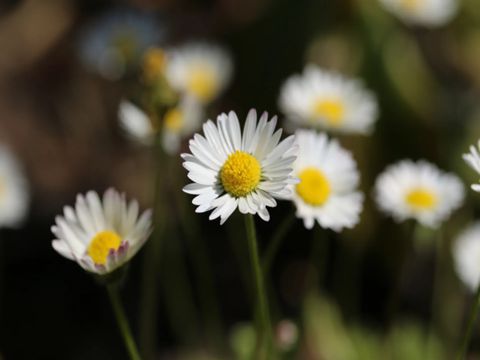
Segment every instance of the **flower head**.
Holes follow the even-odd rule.
[[[412,25],[419,25],[427,27],[434,27],[443,25],[450,21],[456,13],[458,8],[458,0],[380,0],[380,2],[386,10],[399,18],[406,23]]]
[[[0,227],[16,227],[24,220],[29,208],[29,197],[30,199],[28,184],[20,165],[14,155],[4,146],[0,146]]]
[[[290,77],[282,87],[278,105],[286,115],[288,119],[300,126],[306,126],[348,133],[360,133],[365,134],[371,131],[372,126],[378,115],[378,110],[375,96],[362,85],[359,81],[348,79],[337,73],[325,70],[313,65],[308,65],[305,69],[303,74]]]
[[[476,222],[462,232],[453,245],[453,256],[455,268],[458,275],[462,282],[466,284],[471,291],[476,291],[480,281],[480,222]]]
[[[426,226],[436,228],[440,223],[448,218],[452,212],[462,204],[464,196],[464,188],[457,176],[443,172],[433,165],[425,161],[418,161],[404,160],[396,164],[391,165],[378,177],[375,186],[375,195],[378,206],[384,211],[392,216],[398,221],[403,221],[410,218],[416,220]]]
[[[166,77],[172,87],[181,93],[192,96],[202,103],[208,103],[216,99],[229,83],[232,72],[232,62],[230,56],[222,49],[216,46],[200,43],[191,43],[171,50],[168,54],[168,58],[166,68]]]
[[[465,154],[463,154],[463,158],[471,168],[475,170],[479,175],[480,173],[480,156],[479,152],[480,146],[480,141],[479,141],[476,148],[474,145],[470,146],[470,152]],[[477,191],[475,192],[480,192],[480,184],[472,184],[471,186],[472,190]]]
[[[151,231],[151,211],[147,210],[139,216],[139,206],[137,201],[133,200],[127,203],[125,196],[110,188],[103,194],[103,202],[95,191],[88,192],[85,196],[78,194],[75,207],[65,206],[63,216],[57,216],[52,231],[57,238],[52,241],[53,248],[64,257],[75,261],[85,270],[102,275],[109,273],[126,263],[136,254],[146,241]]]
[[[298,157],[294,164],[294,173],[301,181],[293,187],[292,199],[297,209],[297,217],[302,218],[306,228],[311,229],[316,220],[321,227],[328,228],[339,231],[343,228],[351,228],[358,223],[363,201],[363,195],[356,190],[359,182],[359,176],[355,162],[349,152],[344,149],[334,140],[329,140],[326,134],[322,133],[318,134],[313,130],[298,130],[295,134],[299,146]]]
[[[191,154],[181,154],[184,161],[183,165],[188,171],[188,176],[192,183],[184,187],[185,192],[196,196],[191,203],[197,206],[196,212],[214,211],[210,214],[210,221],[219,217],[222,225],[238,207],[241,213],[257,214],[265,221],[269,221],[269,214],[267,208],[276,206],[275,197],[284,197],[289,195],[290,190],[288,185],[295,182],[292,173],[296,150],[293,135],[279,142],[282,130],[275,131],[276,119],[268,120],[268,113],[263,113],[257,125],[257,115],[255,110],[251,110],[248,114],[242,134],[237,116],[232,110],[229,114],[218,115],[216,124],[210,120],[203,125],[203,136],[197,133],[189,143]]]

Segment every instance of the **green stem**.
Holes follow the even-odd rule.
[[[271,359],[272,341],[269,309],[264,286],[264,280],[260,265],[260,264],[254,219],[252,214],[248,214],[244,216],[247,235],[248,246],[254,284],[257,301],[258,320],[257,325],[257,352],[259,355],[258,359]]]
[[[279,249],[282,242],[293,224],[295,220],[295,216],[292,211],[287,218],[280,225],[277,229],[268,245],[263,258],[263,273],[268,280],[270,271]]]
[[[131,360],[142,360],[139,353],[135,342],[123,308],[119,299],[118,290],[116,285],[111,283],[106,285],[107,290],[112,307],[117,321],[118,326],[127,349]]]
[[[315,226],[313,230],[313,235],[311,247],[310,260],[310,270],[307,275],[306,284],[306,291],[316,291],[319,284],[323,283],[325,279],[325,275],[328,255],[329,244],[329,240],[324,231],[320,226]]]
[[[465,356],[467,349],[476,321],[478,313],[480,306],[480,285],[479,285],[476,292],[474,303],[471,310],[468,325],[460,347],[458,351],[456,359],[461,360],[465,359]]]
[[[432,305],[432,314],[431,318],[432,326],[432,332],[435,332],[435,328],[441,334],[441,326],[442,322],[440,318],[440,300],[443,298],[442,293],[442,283],[444,263],[443,242],[442,229],[440,228],[437,234],[437,238],[435,244],[435,263],[433,284]]]
[[[155,345],[157,333],[157,328],[156,321],[157,315],[159,272],[159,266],[161,251],[162,239],[165,229],[165,218],[163,215],[163,205],[162,191],[164,186],[163,181],[162,167],[164,163],[165,156],[161,147],[160,141],[157,137],[154,149],[155,175],[154,194],[154,232],[150,241],[146,244],[144,254],[144,261],[142,271],[142,279],[140,299],[140,314],[139,318],[140,342],[142,352],[147,359],[153,359],[155,356]]]

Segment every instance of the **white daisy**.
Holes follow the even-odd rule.
[[[110,188],[104,194],[102,202],[97,192],[89,191],[85,196],[78,194],[75,207],[65,206],[63,216],[57,216],[55,220],[56,224],[51,229],[56,238],[52,243],[53,248],[64,257],[75,261],[85,270],[102,275],[109,273],[126,263],[136,254],[146,241],[151,231],[151,211],[147,210],[139,217],[139,206],[137,201],[133,200],[127,203],[125,196]]]
[[[4,146],[0,146],[0,227],[15,227],[21,224],[24,220],[28,212],[30,196],[29,191],[28,184],[20,165],[14,155]]]
[[[242,134],[237,116],[232,110],[229,114],[222,114],[217,117],[217,124],[209,120],[203,126],[204,136],[197,134],[189,141],[189,147],[192,154],[181,154],[184,161],[183,165],[188,171],[188,176],[192,183],[184,187],[185,192],[196,196],[191,203],[197,206],[196,212],[204,212],[213,210],[209,217],[210,221],[219,217],[222,225],[238,206],[241,213],[257,214],[265,221],[269,221],[269,214],[267,208],[277,206],[274,197],[284,197],[289,195],[290,190],[288,185],[296,182],[292,175],[292,168],[296,155],[295,136],[290,136],[279,143],[282,129],[275,131],[276,116],[269,121],[266,111],[261,117],[257,125],[257,115],[255,110],[251,110],[248,114]]]
[[[480,146],[480,141],[479,141],[476,148],[474,145],[470,146],[470,152],[466,154],[463,154],[463,158],[471,168],[473,168],[476,172],[480,174],[480,156],[479,152]],[[477,191],[475,192],[480,192],[480,184],[472,184],[471,186],[472,190]]]
[[[165,75],[170,84],[173,88],[181,93],[193,96],[203,103],[208,103],[217,98],[229,83],[232,73],[232,62],[229,54],[219,47],[202,43],[191,43],[172,50],[168,53]]]
[[[429,27],[434,27],[443,25],[450,21],[458,11],[458,0],[380,0],[380,2],[387,11],[401,19],[404,22],[411,25],[419,25]]]
[[[462,204],[464,196],[464,186],[456,175],[442,172],[435,166],[425,161],[418,161],[404,160],[390,166],[377,178],[375,186],[375,195],[378,206],[398,221],[402,221],[411,218],[426,226],[436,228],[440,223],[448,218],[452,212]]]
[[[373,93],[363,87],[361,82],[347,78],[340,74],[335,72],[324,70],[314,65],[307,65],[304,70],[303,74],[290,77],[282,86],[278,105],[291,121],[299,126],[317,127],[340,132],[365,134],[370,132],[373,124],[376,120],[378,115],[377,101]]]
[[[170,109],[166,112],[160,125],[155,125],[148,115],[139,108],[130,102],[124,100],[120,103],[119,110],[119,118],[120,124],[127,134],[135,140],[143,144],[151,145],[157,132],[157,128],[161,128],[161,137],[162,145],[165,151],[170,154],[178,153],[182,139],[190,135],[199,128],[204,114],[203,108],[194,98],[185,96],[180,101],[177,106]]]
[[[476,291],[480,281],[480,222],[476,222],[469,227],[463,232],[462,232],[453,245],[453,258],[456,271],[460,279],[468,286],[471,291]]]
[[[358,223],[363,203],[363,195],[357,191],[359,176],[355,162],[349,152],[342,148],[336,140],[331,140],[323,133],[318,134],[313,130],[298,130],[295,134],[299,146],[298,157],[294,164],[294,173],[301,181],[295,185],[291,197],[297,208],[296,216],[303,219],[305,227],[309,229],[313,227],[316,220],[321,227],[329,228],[339,232],[343,228],[351,228]]]

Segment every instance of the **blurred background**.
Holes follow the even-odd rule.
[[[340,143],[352,152],[358,162],[366,200],[361,222],[354,230],[323,233],[325,270],[318,296],[305,299],[305,282],[314,232],[305,230],[300,220],[294,223],[275,260],[268,286],[275,295],[275,320],[289,319],[301,336],[289,358],[312,359],[373,359],[386,342],[393,343],[391,359],[425,359],[423,336],[430,323],[435,234],[420,228],[414,250],[408,250],[408,224],[398,225],[375,209],[371,194],[375,178],[388,164],[404,158],[425,159],[459,175],[467,185],[477,179],[460,157],[480,136],[480,8],[477,0],[461,0],[458,15],[446,26],[433,30],[407,26],[384,10],[376,0],[133,0],[129,1],[61,0],[3,0],[0,4],[0,142],[7,145],[20,161],[30,183],[31,197],[29,216],[18,229],[0,229],[0,359],[127,359],[104,289],[72,262],[58,255],[52,248],[50,227],[65,204],[73,204],[77,193],[93,189],[101,192],[112,186],[139,200],[143,208],[152,207],[154,160],[151,149],[131,142],[119,128],[117,110],[122,98],[134,98],[139,85],[138,60],[149,46],[172,46],[196,39],[220,44],[231,53],[234,64],[234,78],[224,94],[206,111],[209,118],[233,108],[242,120],[250,108],[280,115],[277,106],[280,85],[309,62],[359,78],[377,95],[381,114],[372,136],[339,136]],[[163,246],[159,285],[156,346],[158,359],[205,359],[222,358],[210,345],[219,337],[224,358],[238,358],[251,341],[247,324],[251,321],[250,287],[242,263],[247,261],[241,218],[237,214],[222,227],[203,214],[194,216],[194,207],[180,190],[187,181],[178,156],[165,168],[165,175],[179,171],[181,182],[167,182],[170,230]],[[472,299],[449,267],[446,271],[443,299],[445,305],[431,359],[451,358]],[[215,315],[202,305],[202,288],[197,281],[194,261],[181,215],[192,217],[197,236],[208,254],[216,296]],[[122,295],[134,332],[137,328],[143,251],[132,262]],[[469,191],[466,203],[442,229],[447,245],[480,211],[480,201]],[[293,209],[286,201],[271,211],[271,222],[257,221],[261,251],[265,248],[272,232],[279,227]],[[120,43],[110,35],[118,20],[136,30],[129,43]],[[393,320],[389,302],[399,280],[398,312]],[[470,347],[480,359],[480,334],[477,330]],[[123,60],[105,49],[114,45],[126,56]],[[211,317],[221,319],[210,335]]]

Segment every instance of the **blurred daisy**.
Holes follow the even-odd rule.
[[[190,95],[194,97],[202,103],[209,103],[219,96],[229,83],[232,73],[232,62],[229,54],[219,47],[212,45],[201,43],[191,43],[171,50],[168,54],[166,70],[166,76],[172,87],[181,93]]]
[[[351,228],[358,223],[363,201],[363,195],[357,191],[359,176],[355,162],[350,153],[341,147],[336,140],[331,140],[323,133],[318,134],[313,130],[298,130],[295,134],[299,146],[298,157],[294,164],[294,174],[301,180],[294,188],[292,199],[297,209],[296,216],[303,219],[305,227],[309,229],[313,227],[316,220],[321,227],[329,228],[339,232],[343,228]]]
[[[5,146],[0,146],[0,227],[15,227],[21,224],[27,215],[29,204],[29,193],[28,184],[20,165],[12,153]]]
[[[251,110],[248,114],[242,134],[237,116],[232,110],[229,114],[222,114],[217,117],[217,124],[209,120],[203,126],[204,136],[197,134],[190,140],[189,147],[192,154],[181,154],[184,161],[183,165],[188,171],[188,176],[192,183],[184,187],[185,192],[196,196],[191,203],[197,206],[196,212],[214,211],[209,216],[210,221],[220,217],[220,224],[224,223],[237,207],[242,214],[257,214],[265,221],[269,221],[269,213],[267,207],[277,206],[274,197],[284,197],[289,195],[289,184],[295,183],[292,172],[297,149],[294,136],[290,136],[279,143],[282,129],[275,131],[276,117],[269,121],[267,112],[263,113],[257,125],[257,115],[255,110]]]
[[[466,154],[463,154],[463,158],[471,168],[473,168],[476,172],[480,174],[480,156],[479,152],[480,146],[480,141],[479,141],[476,148],[474,145],[470,146],[470,152]],[[480,192],[480,184],[472,184],[471,186],[472,190],[477,191],[475,192]]]
[[[154,16],[150,14],[137,11],[121,9],[106,14],[102,16],[85,28],[81,36],[79,46],[79,51],[80,57],[84,64],[91,70],[110,80],[117,80],[122,77],[130,66],[138,62],[147,48],[159,42],[162,36],[159,26]]]
[[[65,206],[63,216],[57,216],[55,220],[56,225],[52,226],[52,232],[57,238],[52,241],[53,248],[63,256],[78,263],[81,267],[87,271],[103,275],[113,271],[127,262],[136,254],[146,241],[151,231],[151,211],[147,210],[139,217],[139,206],[137,201],[133,200],[127,203],[124,195],[113,189],[109,189],[104,193],[103,202],[95,191],[88,192],[85,196],[78,194],[75,207]]]
[[[375,186],[375,195],[378,206],[398,221],[402,221],[411,218],[426,226],[436,228],[440,223],[448,218],[452,212],[462,204],[464,196],[464,188],[457,176],[443,172],[433,165],[425,161],[418,161],[404,160],[396,164],[391,165],[378,177]]]
[[[365,134],[370,132],[373,124],[378,115],[378,110],[375,96],[363,86],[360,81],[348,79],[338,73],[324,70],[314,65],[307,65],[303,74],[290,77],[282,86],[279,101],[279,106],[286,115],[288,119],[300,126],[306,126],[320,128],[348,133],[358,133]]]
[[[453,256],[455,268],[458,275],[462,282],[466,284],[471,291],[476,291],[480,281],[480,222],[476,222],[461,233],[453,245]]]
[[[163,49],[156,47],[152,47],[147,50],[143,56],[142,68],[143,78],[147,83],[151,83],[164,76],[166,65],[166,54]]]
[[[406,23],[412,25],[419,25],[429,27],[441,26],[451,20],[456,13],[458,8],[458,0],[380,0],[380,2],[386,10]]]
[[[119,117],[120,125],[131,138],[143,144],[151,145],[159,128],[161,129],[161,135],[162,145],[165,151],[170,154],[174,154],[179,151],[182,139],[190,135],[199,128],[204,114],[202,106],[195,100],[189,97],[183,97],[177,106],[170,109],[166,112],[160,125],[154,123],[145,112],[130,102],[125,100],[120,103],[119,110]]]

